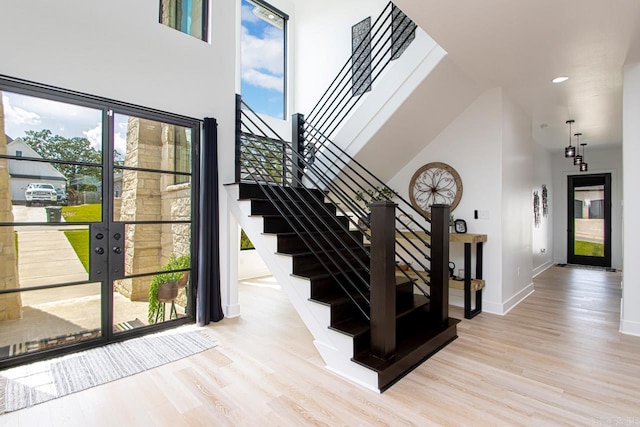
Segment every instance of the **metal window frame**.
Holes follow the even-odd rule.
[[[193,138],[191,146],[192,168],[190,175],[194,177],[191,181],[191,217],[189,221],[176,221],[191,223],[191,258],[190,275],[193,285],[190,291],[187,316],[183,318],[122,332],[115,334],[109,321],[113,317],[103,313],[113,313],[112,289],[108,286],[101,286],[101,312],[100,316],[102,337],[69,345],[51,348],[6,359],[0,360],[0,369],[6,368],[71,353],[160,331],[196,321],[196,302],[199,280],[199,255],[200,228],[198,214],[200,210],[200,173],[199,158],[203,120],[76,91],[0,74],[0,90],[94,109],[102,112],[103,130],[103,140],[108,148],[113,146],[113,113],[132,115],[136,117],[192,128]],[[0,290],[0,295],[5,294],[52,289],[99,282],[88,280],[82,281],[34,286],[32,287]],[[90,166],[102,167],[103,171],[115,169],[112,149],[105,153],[103,152],[101,164],[90,164]],[[106,212],[111,203],[103,203],[102,222],[113,222],[113,212]],[[112,196],[112,179],[103,179],[103,200],[106,195]],[[82,163],[20,157],[21,161],[43,161],[49,163],[69,163],[82,165]],[[22,226],[28,224],[14,223],[0,223],[0,226]],[[16,156],[0,155],[0,158],[9,158],[16,159]],[[173,171],[157,171],[175,174],[186,174]],[[48,223],[32,223],[32,225],[51,225]],[[151,275],[156,274],[152,272],[143,275]]]
[[[281,10],[262,0],[246,0],[271,11],[282,18],[284,23],[283,26],[283,32],[284,36],[283,41],[283,83],[283,120],[287,120],[287,116],[289,108],[288,101],[288,95],[289,91],[288,88],[289,84],[287,63],[288,55],[288,40],[289,36],[288,31],[288,25],[289,15],[281,11]]]

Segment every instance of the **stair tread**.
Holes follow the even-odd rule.
[[[339,247],[336,249],[326,249],[322,248],[317,250],[322,254],[332,254],[341,253],[352,251],[360,251],[356,255],[366,256],[364,250],[357,246],[353,247]],[[277,251],[276,254],[288,256],[314,256],[317,254],[309,250],[296,250],[288,252],[283,252]],[[339,246],[335,243],[334,241],[334,246]]]
[[[385,360],[370,354],[369,350],[365,350],[354,356],[353,360],[375,371],[380,372],[388,369],[430,341],[430,340],[460,322],[458,319],[449,318],[447,323],[441,326],[428,328],[417,332],[409,337],[401,340],[397,343],[395,355],[389,359]]]
[[[317,279],[322,278],[333,277],[335,276],[327,271],[327,269],[322,266],[322,264],[318,263],[317,267],[308,270],[302,273],[292,273],[292,276],[307,279]],[[353,266],[356,268],[348,269],[342,266],[342,270],[347,273],[368,273],[366,268],[358,264]],[[340,270],[334,271],[334,275],[344,275]]]
[[[369,323],[363,319],[357,318],[351,318],[342,320],[330,326],[330,328],[343,333],[349,336],[355,337],[368,332],[370,329]],[[416,310],[429,304],[429,300],[422,295],[415,295],[411,304],[400,308],[396,314],[396,320]]]
[[[329,326],[329,328],[337,331],[349,336],[354,337],[361,335],[368,332],[370,328],[368,321],[360,318],[349,318],[335,323],[334,325]]]

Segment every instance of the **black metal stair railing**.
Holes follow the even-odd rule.
[[[416,24],[390,1],[374,21],[369,30],[362,35],[360,43],[354,47],[352,56],[348,59],[317,103],[306,116],[306,122],[321,134],[331,137],[340,125],[367,92],[372,89],[375,82],[394,59],[398,58],[415,37]],[[314,153],[314,148],[306,147],[307,153]]]
[[[350,243],[338,239],[337,232],[329,227],[324,218],[331,215],[330,209],[320,204],[321,212],[315,212],[316,222],[300,223],[294,219],[300,211],[312,212],[314,208],[303,195],[312,196],[312,188],[326,190],[324,198],[335,205],[338,215],[347,218],[348,224],[337,227],[343,232],[358,230],[370,241],[371,237],[368,220],[368,209],[357,202],[354,195],[359,192],[367,192],[370,186],[385,187],[388,193],[399,199],[396,233],[396,259],[406,265],[413,274],[400,270],[397,274],[403,274],[409,281],[419,279],[415,286],[428,298],[430,249],[431,245],[419,235],[419,231],[430,234],[414,217],[419,215],[412,206],[367,170],[345,154],[341,154],[357,164],[358,169],[337,155],[342,161],[328,163],[326,157],[318,155],[313,163],[308,162],[289,142],[285,141],[239,98],[240,119],[240,163],[244,181],[267,185],[261,186],[268,200],[278,206],[278,210],[297,234],[311,236],[308,249],[318,258],[327,257],[328,261],[321,260],[323,267],[329,272],[333,271],[348,279],[343,289],[348,296],[356,293],[359,297],[353,301],[367,318],[369,301],[363,289],[369,289],[370,260],[363,261],[353,251],[354,247],[368,259],[370,255],[369,248],[350,234]],[[331,167],[349,170],[354,173],[339,174],[333,181],[324,170]],[[294,157],[305,174],[301,176],[293,172]],[[328,145],[323,152],[335,153],[339,148]],[[276,187],[287,187],[289,192],[277,192]],[[351,257],[346,259],[340,253],[345,252]],[[269,143],[255,142],[268,139]],[[336,273],[336,281],[341,281]]]
[[[417,279],[416,284],[423,294],[429,296],[428,290],[430,270],[429,266],[431,245],[423,236],[429,236],[430,232],[415,217],[429,225],[430,219],[426,218],[409,203],[357,161],[350,156],[330,139],[342,123],[393,60],[399,57],[414,38],[417,25],[390,1],[364,36],[329,87],[307,116],[294,115],[294,143],[300,153],[304,153],[304,174],[306,178],[315,177],[315,181],[330,192],[328,197],[345,208],[344,214],[357,217],[356,228],[361,229],[367,238],[371,237],[368,230],[368,210],[357,202],[362,198],[398,200],[396,239],[396,259],[408,267],[401,273],[410,279]],[[369,79],[360,78],[367,75]]]
[[[266,199],[274,206],[291,230],[298,235],[326,273],[331,276],[367,320],[371,320],[371,352],[385,359],[392,356],[395,348],[395,310],[389,311],[385,307],[395,306],[395,289],[390,288],[393,276],[402,275],[430,300],[429,309],[431,319],[440,326],[448,323],[448,283],[446,274],[448,258],[447,206],[433,207],[433,222],[332,141],[331,137],[391,62],[401,54],[415,36],[416,25],[390,2],[362,39],[343,68],[306,119],[301,113],[293,116],[293,143],[287,142],[238,97],[236,115],[236,182],[249,182],[258,184]],[[364,206],[359,202],[368,198],[388,201],[382,204],[375,204],[370,217],[368,204]],[[393,259],[398,263],[403,263],[407,268],[394,270]],[[362,241],[363,236],[371,242],[371,247]],[[395,242],[388,239],[395,235]]]
[[[423,224],[430,225],[430,218],[425,217],[407,201],[341,148],[325,137],[322,142],[324,148],[315,154],[314,161],[305,163],[305,177],[313,176],[326,185],[325,189],[329,191],[327,198],[335,203],[347,207],[341,212],[350,217],[354,227],[362,231],[367,239],[371,238],[368,220],[368,210],[355,201],[360,195],[374,192],[374,198],[397,202],[396,230],[396,259],[406,266],[406,270],[399,270],[398,274],[404,275],[407,279],[416,280],[415,284],[425,296],[430,297],[426,287],[430,286],[430,279],[431,243],[422,236],[430,236],[430,231]],[[327,171],[340,170],[333,180],[327,175]],[[299,116],[298,121],[304,122]]]
[[[409,280],[418,279],[417,287],[428,298],[430,249],[431,244],[420,236],[419,231],[429,235],[429,231],[413,218],[424,218],[412,206],[330,140],[325,133],[332,134],[357,104],[364,94],[362,85],[372,85],[393,59],[397,58],[415,35],[416,25],[390,1],[376,19],[337,76],[310,113],[311,121],[300,115],[294,115],[294,143],[287,143],[238,97],[236,139],[236,182],[244,180],[288,186],[302,192],[308,187],[326,189],[328,200],[335,204],[339,213],[349,219],[349,229],[359,229],[369,240],[368,208],[358,203],[358,198],[381,189],[375,198],[400,199],[398,222],[396,259],[406,265],[412,273],[401,271]],[[362,76],[368,73],[371,78],[354,81],[353,76]],[[338,250],[333,243],[325,242],[325,247],[334,251]],[[359,277],[361,284],[368,286],[368,277]],[[333,177],[326,172],[334,170],[343,171]],[[360,248],[369,256],[367,246]],[[370,54],[370,58],[363,60],[364,54]],[[366,265],[365,274],[370,273]],[[316,240],[315,245],[322,247]],[[352,92],[360,95],[351,96]]]
[[[366,319],[370,320],[368,291],[369,287],[369,263],[361,259],[369,256],[368,248],[351,233],[348,227],[338,223],[331,211],[325,204],[324,197],[318,197],[310,187],[304,186],[301,178],[293,172],[294,154],[296,150],[245,104],[240,100],[238,106],[240,110],[238,114],[241,120],[238,126],[239,132],[236,137],[240,145],[237,150],[239,160],[241,181],[259,184],[264,195],[276,208],[279,213],[295,233],[302,237],[308,249],[318,260],[326,272],[332,276]],[[346,232],[352,241],[350,244],[339,237],[338,231]],[[313,221],[305,221],[304,212],[314,212]]]

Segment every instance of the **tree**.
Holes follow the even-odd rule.
[[[96,164],[96,166],[85,166],[61,163],[51,163],[58,170],[67,178],[68,182],[73,182],[73,179],[79,176],[91,177],[95,177],[98,183],[101,179],[101,173],[102,153],[91,146],[90,142],[87,138],[81,137],[66,138],[59,135],[53,135],[51,131],[47,129],[39,131],[25,131],[25,135],[22,139],[41,156],[46,159]]]

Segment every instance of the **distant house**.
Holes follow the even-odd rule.
[[[57,188],[62,188],[66,190],[67,182],[65,176],[49,163],[35,161],[10,159],[9,164],[10,185],[12,198],[12,202],[25,202],[25,191],[29,183],[48,183],[53,185]],[[7,154],[18,157],[33,158],[42,158],[39,154],[23,141],[19,139],[12,140],[7,137],[8,142],[7,147]]]

